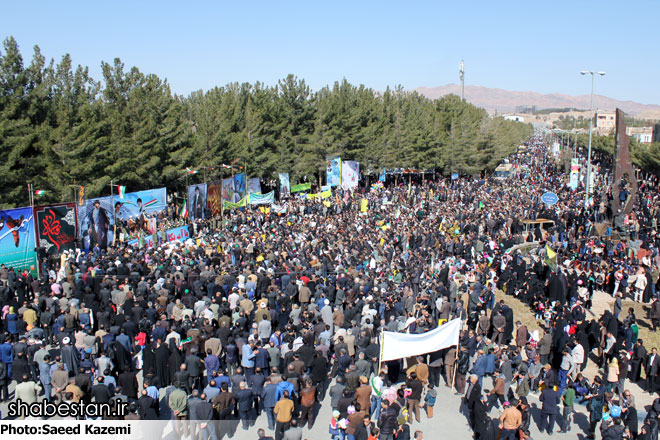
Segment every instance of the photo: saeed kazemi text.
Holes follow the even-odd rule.
[[[95,435],[105,435],[114,437],[120,435],[130,435],[132,430],[130,423],[123,426],[113,426],[103,425],[91,423],[54,424],[46,423],[37,425],[21,424],[16,423],[12,424],[8,423],[0,424],[0,435],[5,436],[25,436],[46,435],[50,436]]]

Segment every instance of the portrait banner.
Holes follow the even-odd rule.
[[[33,219],[33,212],[31,207],[20,208],[0,211],[0,264],[4,264],[7,268],[12,267],[18,273],[26,270],[32,273],[33,277],[38,277],[38,265],[37,254],[35,250],[35,227]]]
[[[83,241],[83,248],[86,250],[92,249],[96,243],[102,249],[106,249],[108,245],[112,245],[114,230],[113,198],[109,196],[85,200],[85,206],[78,206],[78,232]]]
[[[37,247],[43,247],[48,255],[57,255],[66,250],[74,250],[77,233],[76,205],[73,203],[66,203],[47,206],[34,206],[34,217],[37,242]]]
[[[359,162],[353,161],[346,161],[342,163],[342,174],[341,185],[343,189],[353,189],[358,186],[359,176]]]
[[[142,191],[126,193],[122,199],[117,195],[114,196],[113,208],[116,212],[117,221],[125,221],[137,219],[145,214],[152,213],[156,213],[167,209],[167,197],[166,188],[160,188],[158,189],[146,190]]]
[[[223,202],[234,202],[234,196],[235,192],[234,185],[234,177],[230,177],[223,179],[222,184],[222,196]]]
[[[262,190],[261,189],[261,185],[260,178],[250,178],[248,181],[247,193],[250,194],[261,194]]]
[[[190,218],[192,221],[204,219],[206,214],[207,198],[207,183],[188,186],[188,207]]]
[[[234,199],[230,202],[238,202],[242,199],[247,195],[247,175],[243,173],[233,176],[234,182]]]
[[[280,189],[280,197],[290,194],[290,183],[289,174],[287,173],[279,173]]]
[[[327,159],[326,180],[326,184],[332,187],[341,185],[342,173],[342,163],[341,158],[339,156]]]

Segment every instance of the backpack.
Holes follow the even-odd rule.
[[[408,408],[407,410],[407,405],[405,405],[401,407],[397,416],[397,421],[399,425],[402,425],[408,423],[409,417]]]

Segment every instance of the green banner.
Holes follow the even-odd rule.
[[[247,197],[245,197],[240,200],[241,201],[235,202],[224,201],[223,208],[226,209],[234,209],[244,207],[246,207],[247,203]]]
[[[309,181],[308,183],[304,183],[291,186],[290,191],[292,193],[304,191],[307,191],[311,189],[311,184]]]

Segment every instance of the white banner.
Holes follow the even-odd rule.
[[[380,362],[415,356],[434,352],[449,347],[454,346],[458,344],[461,327],[461,320],[457,318],[431,331],[420,334],[409,334],[385,331],[383,334]]]
[[[273,213],[278,214],[285,214],[287,211],[287,205],[281,205],[273,204],[271,208]]]
[[[341,169],[342,174],[341,185],[343,189],[352,189],[358,187],[359,173],[359,162],[355,161],[343,161]]]

